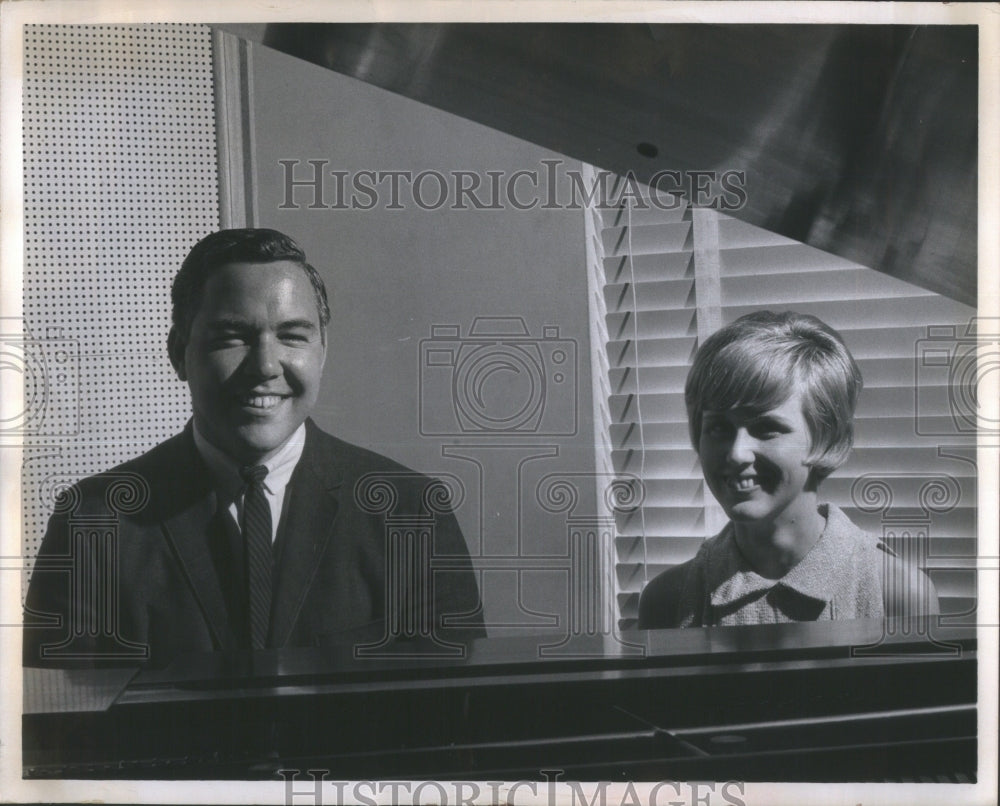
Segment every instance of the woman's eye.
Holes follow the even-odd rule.
[[[753,426],[749,429],[751,434],[755,437],[761,439],[766,439],[775,438],[785,432],[775,424],[771,423],[762,423]]]
[[[703,431],[707,436],[714,438],[720,438],[725,436],[729,432],[729,428],[725,423],[708,423],[704,426]]]

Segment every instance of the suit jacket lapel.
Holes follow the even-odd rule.
[[[334,530],[334,521],[339,507],[337,495],[342,475],[332,462],[334,457],[324,456],[313,423],[307,419],[307,436],[302,456],[290,482],[290,493],[285,503],[278,539],[281,543],[272,607],[270,646],[283,647],[288,640],[319,567],[321,558]]]
[[[209,548],[209,531],[216,512],[216,496],[211,484],[208,472],[195,448],[190,421],[180,441],[177,458],[165,471],[170,474],[164,501],[163,529],[175,551],[217,644],[224,649],[236,648],[238,641],[228,622],[226,605]]]

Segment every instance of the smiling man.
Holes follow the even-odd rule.
[[[325,328],[330,314],[324,298],[315,300],[307,269],[287,259],[268,263],[234,262],[216,269],[200,289],[201,302],[191,316],[192,301],[181,298],[174,305],[180,308],[169,341],[170,359],[179,378],[189,384],[196,436],[240,462],[256,464],[276,453],[302,425],[315,404],[326,355]]]
[[[432,570],[426,562],[402,578],[389,568],[386,522],[356,498],[365,480],[381,480],[393,487],[395,518],[412,517],[426,524],[434,481],[383,457],[325,434],[308,418],[316,402],[327,352],[328,301],[323,281],[293,239],[270,229],[243,229],[215,232],[194,245],[172,286],[173,321],[167,345],[173,369],[190,390],[193,415],[183,432],[118,468],[83,481],[65,495],[49,523],[26,599],[26,625],[23,658],[27,666],[63,660],[97,662],[144,659],[163,664],[181,652],[310,646],[336,643],[380,645],[396,639],[421,639],[433,646],[452,646],[484,634],[478,590],[464,538],[451,511],[438,512],[433,521],[433,555],[448,557],[448,570]],[[98,545],[79,524],[114,522],[114,546],[97,561]],[[123,508],[114,488],[132,490]],[[447,615],[461,622],[461,628],[444,625]],[[398,624],[417,625],[402,636]]]

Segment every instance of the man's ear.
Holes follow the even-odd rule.
[[[182,381],[187,381],[185,366],[185,350],[186,344],[175,326],[171,328],[168,337],[168,354],[172,365],[178,377]]]

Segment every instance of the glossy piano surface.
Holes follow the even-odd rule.
[[[578,780],[892,780],[931,775],[943,780],[972,781],[976,774],[976,665],[974,628],[851,622],[629,633],[613,639],[581,636],[567,642],[537,636],[478,640],[460,657],[446,657],[441,646],[388,646],[380,657],[357,658],[351,643],[306,649],[180,657],[166,669],[25,670],[24,762],[25,776],[84,778],[279,778],[289,770],[320,769],[344,779],[542,779],[542,769],[559,769]],[[103,691],[103,698],[87,699],[87,686]]]

